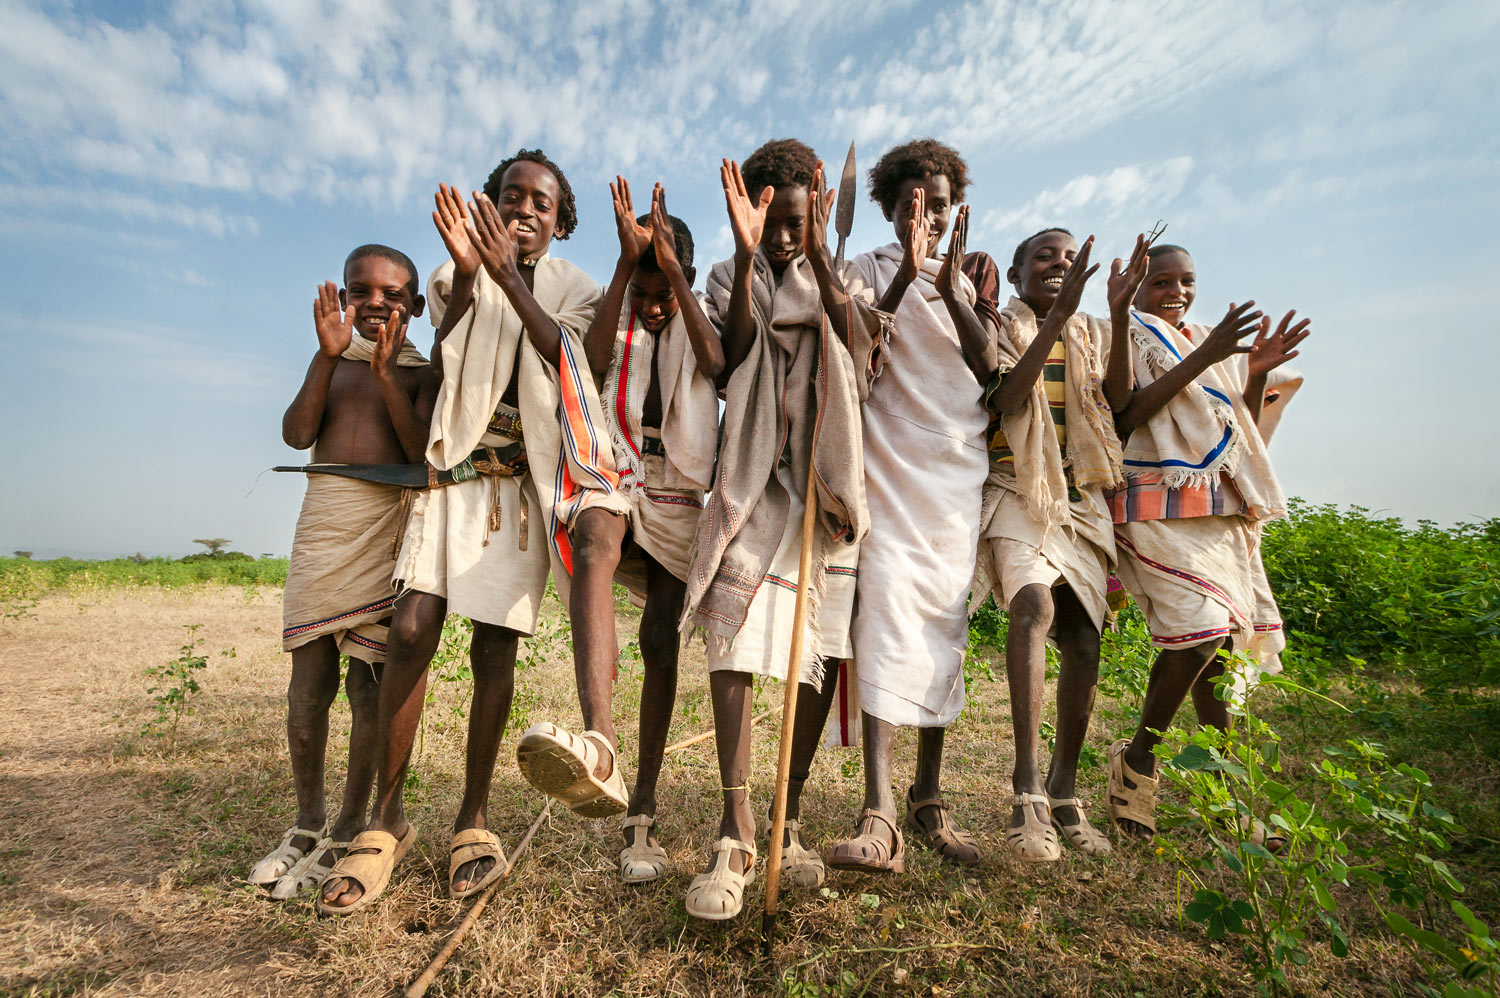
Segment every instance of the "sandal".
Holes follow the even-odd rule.
[[[807,848],[802,839],[802,825],[800,819],[789,818],[785,819],[786,839],[781,856],[781,879],[797,887],[811,888],[821,886],[826,878],[825,862],[817,851]]]
[[[487,829],[470,828],[455,832],[450,840],[450,859],[448,881],[450,897],[456,900],[467,898],[482,891],[504,874],[506,858],[497,835]],[[487,858],[494,860],[493,865],[477,883],[472,883],[462,890],[454,890],[454,880],[460,868],[466,864]]]
[[[628,884],[639,884],[651,882],[663,876],[669,868],[668,854],[660,844],[652,844],[649,840],[649,830],[655,826],[654,816],[644,814],[626,817],[621,824],[629,839],[629,845],[619,853],[619,866],[622,882]]]
[[[357,900],[347,905],[330,905],[324,899],[320,888],[315,906],[320,914],[341,916],[354,913],[372,904],[385,890],[395,867],[417,840],[417,828],[409,822],[407,831],[399,840],[391,833],[381,830],[368,830],[360,833],[350,843],[348,852],[336,863],[325,878],[342,877],[359,885],[363,892]]]
[[[318,831],[293,826],[285,832],[276,848],[253,866],[246,879],[250,883],[260,886],[272,886],[280,880],[310,852],[315,851],[327,834],[330,827],[326,824]],[[307,850],[297,849],[291,842],[296,838],[308,838],[313,840],[314,845]]]
[[[827,863],[837,869],[879,872],[904,873],[904,841],[901,831],[888,816],[872,808],[865,808],[856,826],[856,832],[877,819],[888,827],[892,836],[891,842],[872,829],[859,834],[854,838],[837,843],[828,853]]]
[[[1119,739],[1111,745],[1109,752],[1108,785],[1108,812],[1118,828],[1121,820],[1133,821],[1149,830],[1146,836],[1133,836],[1148,842],[1156,830],[1154,816],[1155,794],[1158,784],[1158,779],[1138,774],[1125,763],[1123,755],[1130,743],[1128,739]],[[1136,786],[1132,789],[1124,783],[1127,777]]]
[[[974,866],[980,862],[981,855],[978,842],[974,835],[958,826],[950,820],[948,806],[942,798],[933,798],[914,802],[910,787],[907,793],[907,809],[904,823],[909,834],[925,844],[940,856],[966,866]],[[929,807],[935,808],[938,815],[937,826],[930,830],[917,818],[918,812]]]
[[[1045,794],[1017,793],[1013,801],[1013,807],[1021,809],[1022,825],[1008,829],[1005,840],[1012,854],[1018,859],[1031,863],[1054,862],[1061,858],[1061,851],[1056,832],[1051,824],[1049,807],[1049,820],[1045,821],[1037,817],[1034,808],[1036,804],[1048,805],[1048,798]]]
[[[1047,799],[1051,813],[1051,823],[1054,829],[1075,848],[1088,855],[1104,855],[1112,852],[1112,846],[1108,839],[1091,824],[1086,814],[1083,801],[1079,798],[1055,799],[1049,795]],[[1070,807],[1077,811],[1078,821],[1073,824],[1063,824],[1057,816],[1057,808]]]
[[[320,887],[337,861],[331,856],[334,850],[349,850],[351,841],[333,841],[325,839],[294,866],[271,888],[270,897],[275,900],[289,900],[306,891]],[[326,857],[327,863],[319,862]]]
[[[536,788],[567,805],[577,815],[590,818],[605,817],[627,810],[628,802],[615,753],[610,748],[611,774],[602,781],[594,775],[608,742],[596,731],[585,731],[582,736],[576,736],[549,722],[539,722],[523,733],[517,747],[517,763],[523,775]]]
[[[694,877],[685,896],[685,907],[688,914],[696,918],[715,921],[732,919],[742,911],[744,888],[754,881],[756,852],[752,845],[726,836],[719,840],[714,849],[715,858],[711,869]],[[741,872],[730,868],[735,850],[749,855],[748,868]]]

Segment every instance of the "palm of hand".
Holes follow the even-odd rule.
[[[1282,336],[1277,334],[1262,342],[1254,345],[1248,357],[1248,369],[1251,376],[1263,375],[1285,363],[1287,359]]]
[[[731,224],[737,245],[740,249],[751,252],[758,246],[764,231],[766,208],[751,202],[749,198],[737,198],[732,199],[730,214]]]
[[[348,316],[336,309],[331,310],[319,307],[315,327],[322,351],[326,356],[333,357],[341,356],[351,343],[353,336],[352,315]]]
[[[465,274],[476,273],[481,264],[481,254],[468,230],[462,226],[452,228],[444,226],[440,229],[441,235],[458,272]]]

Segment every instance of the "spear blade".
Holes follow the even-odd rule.
[[[857,183],[855,144],[851,141],[838,190],[835,218],[835,227],[838,237],[836,260],[836,270],[841,270],[844,261],[846,240],[852,229]]]

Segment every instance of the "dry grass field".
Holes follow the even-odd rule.
[[[437,682],[407,800],[422,837],[377,908],[347,920],[319,919],[309,901],[273,904],[241,880],[252,861],[272,846],[295,813],[283,732],[287,657],[279,652],[279,593],[212,585],[179,589],[85,589],[48,595],[28,614],[0,622],[0,642],[8,715],[0,728],[0,993],[15,995],[384,995],[400,989],[424,967],[464,910],[444,895],[447,835],[459,793],[466,684]],[[680,897],[714,837],[719,794],[711,741],[671,756],[662,779],[661,830],[675,869],[660,885],[626,889],[616,877],[617,824],[559,814],[548,823],[430,993],[445,995],[716,995],[757,994],[1072,995],[1245,994],[1255,987],[1236,946],[1214,943],[1178,914],[1181,884],[1173,866],[1149,849],[1127,848],[1097,861],[1068,850],[1063,862],[1026,868],[1001,855],[1011,749],[1005,685],[985,682],[949,737],[946,791],[959,819],[979,834],[988,852],[978,870],[960,872],[913,848],[906,876],[886,879],[834,872],[825,891],[785,895],[778,945],[769,959],[759,948],[760,880],[749,894],[756,912],[722,927],[688,921]],[[1292,979],[1300,993],[1412,994],[1419,970],[1405,949],[1367,927],[1356,917],[1352,956],[1338,961],[1320,944]],[[185,719],[176,747],[140,732],[153,711],[142,670],[177,657],[186,624],[196,624],[210,660],[197,713]],[[861,783],[856,753],[822,753],[804,802],[813,841],[826,846],[845,832],[855,815]],[[518,679],[518,714],[578,722],[566,641],[555,622]],[[515,770],[511,730],[493,788],[490,823],[509,849],[543,805]],[[712,720],[699,651],[685,652],[673,740],[707,730]],[[757,727],[755,798],[763,808],[773,779],[776,728]],[[630,716],[639,701],[639,664],[626,659],[616,691],[617,715]],[[329,771],[339,774],[349,715],[336,704]],[[898,746],[898,771],[910,772],[915,743],[908,732]],[[1086,773],[1085,796],[1100,800],[1103,772]],[[1091,742],[1100,748],[1118,733],[1098,721]],[[621,646],[633,635],[635,616],[620,611]],[[765,707],[781,696],[774,683],[759,693]],[[635,754],[633,733],[623,740],[627,768]]]

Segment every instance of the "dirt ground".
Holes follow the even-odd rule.
[[[347,920],[319,919],[308,900],[272,903],[240,879],[291,822],[295,812],[284,738],[284,690],[289,658],[279,651],[279,592],[213,586],[188,590],[112,589],[47,596],[27,617],[0,621],[0,654],[11,711],[0,729],[0,993],[19,995],[390,994],[416,977],[464,911],[444,893],[447,836],[460,791],[466,683],[436,681],[408,801],[422,838],[377,908]],[[979,869],[959,872],[913,846],[904,878],[833,873],[824,891],[785,894],[778,943],[770,959],[760,949],[761,880],[749,892],[746,915],[724,926],[692,922],[680,898],[714,838],[719,800],[711,741],[670,757],[661,781],[661,831],[674,871],[659,885],[628,889],[617,880],[618,824],[559,815],[548,822],[431,994],[621,995],[846,994],[1243,994],[1254,989],[1237,947],[1210,943],[1199,926],[1179,921],[1177,872],[1148,849],[1126,848],[1103,860],[1068,851],[1061,863],[1030,869],[1002,856],[1011,747],[1004,683],[987,684],[949,736],[945,791],[960,821],[979,834],[987,855]],[[554,605],[548,637],[533,644],[494,784],[490,823],[509,849],[544,803],[514,769],[514,734],[533,719],[578,723],[565,635]],[[1333,960],[1322,946],[1294,979],[1301,989],[1335,995],[1412,993],[1416,969],[1404,950],[1365,934],[1349,960]],[[175,748],[141,730],[154,713],[143,670],[175,658],[194,622],[209,660],[197,713],[185,719]],[[856,814],[861,788],[857,754],[825,751],[818,758],[803,805],[813,843],[825,847],[844,834]],[[700,652],[685,651],[673,741],[712,726]],[[763,810],[773,780],[776,727],[757,727],[754,799]],[[330,810],[336,809],[349,712],[338,703],[330,748]],[[628,718],[638,706],[640,665],[627,654],[616,693],[618,716]],[[911,773],[914,738],[899,741],[897,772]],[[622,724],[624,765],[634,763],[633,722]],[[1088,772],[1082,794],[1098,802],[1104,774]],[[621,645],[633,637],[634,617],[621,612]],[[1091,739],[1100,749],[1117,733],[1096,726]],[[779,703],[780,689],[769,683],[758,707]]]

